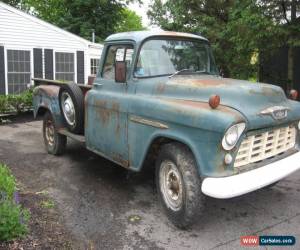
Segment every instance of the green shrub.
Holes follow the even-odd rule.
[[[24,236],[28,231],[27,223],[28,223],[30,215],[28,209],[23,209],[19,202],[18,194],[16,188],[16,184],[15,179],[6,165],[0,164],[0,241],[9,241]]]
[[[9,241],[24,236],[28,231],[27,223],[29,219],[29,214],[28,210],[23,209],[20,205],[16,205],[13,201],[6,200],[0,203],[0,241]]]
[[[23,112],[32,107],[33,89],[29,89],[25,91],[18,95],[10,95],[12,94],[6,95],[0,95],[0,113],[16,112],[18,113]]]
[[[4,165],[0,164],[0,201],[6,198],[10,200],[14,199],[13,198],[13,196],[16,191],[16,184],[14,176],[12,175],[10,170]]]
[[[5,112],[7,109],[7,100],[6,96],[2,95],[0,95],[0,113],[5,113]]]

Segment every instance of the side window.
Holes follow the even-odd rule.
[[[133,50],[133,46],[131,45],[113,45],[108,48],[108,50],[105,61],[102,73],[102,77],[105,79],[114,80],[115,78],[115,62],[118,61],[126,61],[127,73],[128,76],[129,72],[132,62]]]

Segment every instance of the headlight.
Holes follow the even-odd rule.
[[[240,123],[232,126],[227,130],[224,136],[222,141],[222,145],[225,150],[231,150],[235,146],[239,139],[245,128],[245,123]]]

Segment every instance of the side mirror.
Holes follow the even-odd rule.
[[[115,81],[119,83],[125,83],[126,81],[127,76],[126,75],[126,62],[124,61],[116,61],[115,64]]]

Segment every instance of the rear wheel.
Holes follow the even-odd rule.
[[[196,163],[192,154],[186,147],[178,143],[171,143],[163,146],[159,154],[156,164],[156,183],[160,199],[169,219],[171,220],[174,225],[180,228],[186,228],[193,224],[198,216],[199,216],[202,210],[204,202],[204,196],[201,191],[201,181],[197,169]]]
[[[67,137],[58,133],[57,132],[53,118],[50,112],[48,111],[47,111],[44,116],[43,123],[43,136],[46,149],[49,154],[58,155],[63,154],[65,150],[67,141]]]
[[[84,122],[84,96],[79,86],[73,83],[63,85],[60,89],[59,94],[59,103],[60,109],[64,119],[66,125],[70,132],[74,133],[79,134],[83,132]]]

